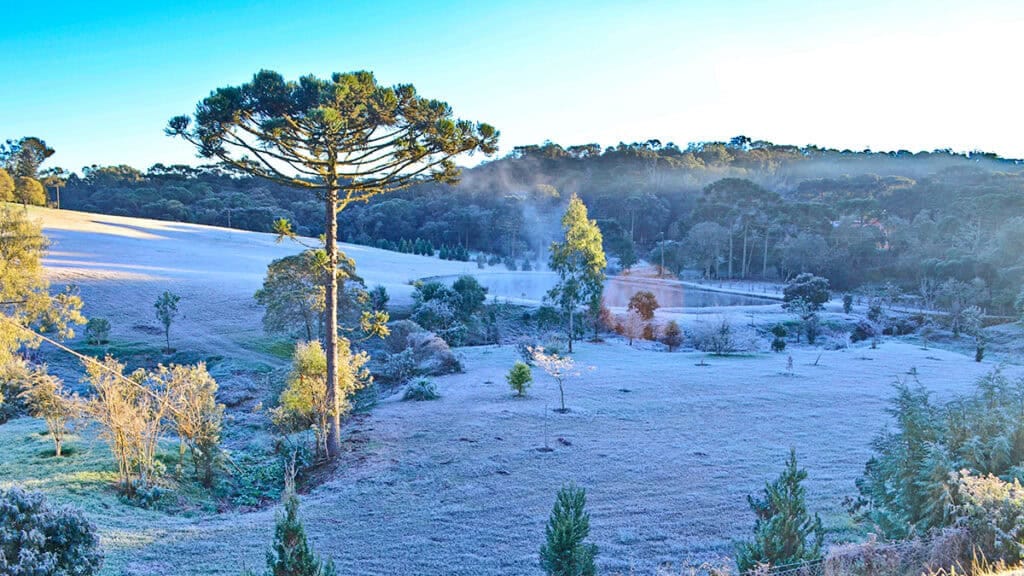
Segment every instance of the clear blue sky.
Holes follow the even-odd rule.
[[[58,150],[50,163],[76,170],[87,164],[129,164],[143,169],[154,163],[196,162],[188,144],[165,137],[161,130],[171,116],[192,111],[196,102],[216,87],[244,82],[261,67],[277,70],[289,77],[369,68],[385,83],[412,82],[422,94],[450,102],[461,117],[490,122],[502,131],[502,149],[549,139],[565,144],[597,142],[603,145],[657,138],[678,143],[725,139],[738,134],[785,143],[860,149],[983,149],[1011,157],[1024,157],[1024,74],[1024,1],[1002,1],[684,1],[520,0],[509,2],[288,2],[274,1],[89,2],[56,0],[45,4],[7,3],[0,17],[0,140],[34,134]]]

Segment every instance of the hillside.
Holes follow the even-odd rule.
[[[182,346],[222,355],[249,355],[254,341],[262,336],[260,320],[262,313],[252,296],[262,283],[266,268],[272,260],[300,252],[305,247],[293,241],[276,242],[275,235],[216,227],[30,207],[31,216],[39,219],[52,243],[45,264],[55,285],[73,284],[79,287],[85,304],[84,315],[106,317],[111,323],[113,340],[151,338],[162,330],[154,315],[153,302],[166,289],[181,296],[181,315],[172,328],[172,338]],[[412,289],[410,282],[424,276],[461,274],[476,265],[388,251],[344,243],[342,250],[357,261],[357,271],[369,287],[384,284],[396,306],[409,305]],[[316,246],[316,239],[299,238],[305,245]]]

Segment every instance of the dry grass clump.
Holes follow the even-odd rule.
[[[969,536],[965,530],[947,528],[928,539],[917,539],[891,544],[878,542],[874,535],[866,543],[837,545],[829,548],[824,563],[824,576],[916,576],[922,573],[936,573],[964,566],[971,548]]]

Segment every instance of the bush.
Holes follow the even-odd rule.
[[[672,320],[667,323],[662,339],[662,342],[668,347],[670,352],[681,345],[683,340],[683,334],[681,329],[676,321]]]
[[[776,324],[776,325],[772,327],[771,332],[775,337],[780,339],[786,337],[788,333],[784,325],[780,324]]]
[[[592,576],[596,573],[594,560],[597,553],[597,546],[584,542],[589,534],[589,515],[586,511],[586,491],[571,484],[559,490],[552,512],[545,530],[546,540],[540,551],[540,566],[548,576]]]
[[[867,321],[861,320],[855,327],[850,336],[851,342],[855,343],[861,341],[867,340],[876,336],[877,332],[873,324]]]
[[[463,368],[461,363],[452,351],[447,342],[435,334],[429,332],[411,333],[407,339],[407,345],[413,352],[417,367],[417,371],[422,374],[435,376],[462,372]]]
[[[819,277],[809,273],[802,273],[789,282],[784,289],[784,308],[789,309],[796,300],[802,300],[811,311],[818,311],[830,299],[829,282],[826,278]]]
[[[526,390],[532,381],[532,374],[528,365],[518,360],[506,376],[506,380],[517,396],[521,397],[525,395]]]
[[[109,340],[109,335],[111,328],[110,323],[106,318],[91,318],[86,325],[85,332],[88,344],[97,345],[106,344]]]
[[[422,401],[435,400],[440,398],[435,385],[432,381],[425,379],[420,379],[407,387],[403,395],[403,400],[408,401]]]
[[[853,304],[853,295],[848,293],[843,295],[842,302],[843,310],[845,314],[849,314],[852,312]]]
[[[386,289],[383,285],[375,285],[368,293],[370,307],[373,311],[382,312],[386,312],[388,308],[388,303],[390,299]]]
[[[753,336],[746,332],[734,329],[727,318],[722,318],[718,323],[711,325],[700,325],[694,328],[693,333],[694,347],[701,351],[711,353],[715,355],[726,355],[740,352],[753,351],[756,347],[756,342]]]
[[[1024,539],[1024,487],[1015,479],[1011,482],[1006,482],[995,476],[974,476],[966,474],[959,479],[958,491],[964,502],[956,508],[959,523],[968,529],[974,546],[989,561],[1000,561],[1016,566],[1023,558],[1021,543]]]
[[[99,546],[99,538],[95,527],[89,523],[81,512],[71,509],[52,510],[41,493],[28,493],[15,487],[8,490],[0,490],[0,573],[16,575],[51,575],[88,576],[98,572],[102,564],[102,556]]]
[[[383,359],[379,367],[374,373],[375,379],[385,384],[403,384],[418,374],[414,352],[410,347],[396,353],[382,353]]]
[[[776,336],[771,343],[771,348],[773,352],[779,353],[784,351],[787,345],[786,341],[782,338]]]
[[[817,314],[811,314],[803,320],[803,327],[807,340],[808,344],[814,345],[821,330],[820,321]]]

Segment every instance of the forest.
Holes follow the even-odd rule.
[[[960,154],[945,149],[927,153],[854,151],[780,145],[739,136],[728,141],[691,144],[685,148],[655,140],[600,149],[598,145],[563,146],[552,143],[520,147],[504,157],[465,170],[457,187],[423,183],[367,204],[355,204],[339,215],[339,240],[411,253],[416,242],[435,250],[483,252],[511,267],[536,266],[557,234],[557,220],[568,195],[579,194],[600,226],[606,249],[622,269],[642,259],[663,264],[674,274],[692,267],[708,278],[784,280],[804,271],[826,276],[837,289],[883,287],[887,282],[934,302],[936,287],[949,280],[972,284],[972,299],[992,313],[1010,315],[1024,277],[1024,176],[1022,163],[985,153]],[[125,166],[91,166],[67,177],[60,192],[62,208],[206,224],[266,232],[278,218],[296,221],[298,234],[313,236],[323,233],[319,203],[301,190],[238,174],[223,168],[155,165],[144,172]]]

